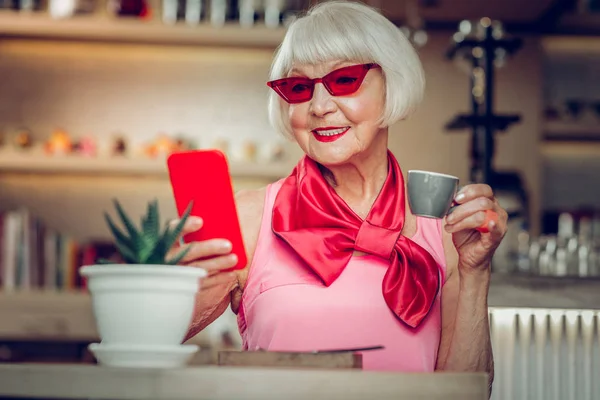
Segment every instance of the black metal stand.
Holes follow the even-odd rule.
[[[460,59],[468,64],[470,71],[471,114],[459,114],[444,127],[450,131],[472,130],[470,156],[470,179],[472,183],[487,183],[496,190],[508,191],[520,197],[524,207],[521,211],[512,215],[527,214],[527,196],[520,177],[516,172],[499,172],[494,169],[493,164],[495,149],[494,133],[506,131],[511,125],[520,122],[521,116],[517,114],[502,115],[494,113],[495,73],[496,64],[503,61],[508,56],[513,54],[522,47],[522,38],[504,38],[497,22],[492,23],[488,18],[484,18],[475,24],[474,28],[470,22],[466,21],[467,30],[461,23],[461,30],[455,34],[453,43],[446,55],[450,60]]]
[[[455,41],[446,56],[450,59],[455,59],[459,57],[470,64],[471,70],[470,78],[472,114],[468,115],[459,115],[445,127],[449,130],[463,130],[467,128],[472,128],[471,163],[470,178],[472,182],[489,183],[493,173],[494,141],[494,135],[496,131],[504,131],[512,124],[520,121],[520,115],[496,115],[493,109],[495,68],[494,64],[501,55],[515,53],[522,45],[522,40],[518,38],[505,39],[494,37],[498,36],[490,20],[485,18],[479,22],[480,33],[474,37],[463,38],[464,33],[458,32],[455,36]]]

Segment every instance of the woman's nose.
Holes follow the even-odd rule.
[[[322,83],[317,83],[314,88],[313,96],[311,100],[310,107],[310,112],[317,117],[321,117],[333,112],[335,112],[336,108],[335,102],[333,100],[333,96],[330,94]]]

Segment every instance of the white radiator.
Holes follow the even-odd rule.
[[[490,308],[490,324],[495,366],[495,377],[493,387],[492,400],[600,400],[600,312],[596,311],[496,308]]]

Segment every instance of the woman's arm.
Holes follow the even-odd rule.
[[[489,326],[487,299],[491,273],[491,260],[506,231],[507,217],[506,211],[501,208],[493,195],[492,189],[487,185],[466,185],[455,199],[457,206],[445,220],[443,237],[447,266],[447,281],[442,291],[441,303],[442,311],[442,332],[436,369],[450,371],[488,372],[490,392],[494,376],[494,368]],[[489,231],[480,233],[477,229],[485,223]],[[491,215],[496,217],[491,222],[486,218]]]
[[[209,272],[209,276],[202,280],[202,287],[196,298],[194,316],[185,340],[189,339],[197,334],[220,316],[227,308],[231,304],[233,311],[237,312],[242,291],[245,284],[249,268],[253,257],[260,228],[264,203],[265,188],[255,190],[246,190],[236,193],[236,202],[244,243],[248,258],[248,265],[242,270],[222,273],[217,269]],[[199,262],[196,266],[203,267]]]
[[[489,374],[490,393],[494,375],[494,367],[489,328],[487,298],[490,275],[488,269],[479,273],[461,273],[458,267],[458,256],[450,234],[444,233],[444,245],[447,263],[447,280],[442,290],[441,302],[442,320],[442,331],[436,369],[450,371],[485,372]]]

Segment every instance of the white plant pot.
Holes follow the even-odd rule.
[[[97,328],[103,345],[110,345],[139,347],[156,346],[177,346],[181,344],[187,332],[193,316],[196,295],[200,288],[200,278],[206,276],[206,270],[192,267],[163,265],[114,264],[85,266],[80,269],[80,274],[87,279],[87,286],[90,291]]]

